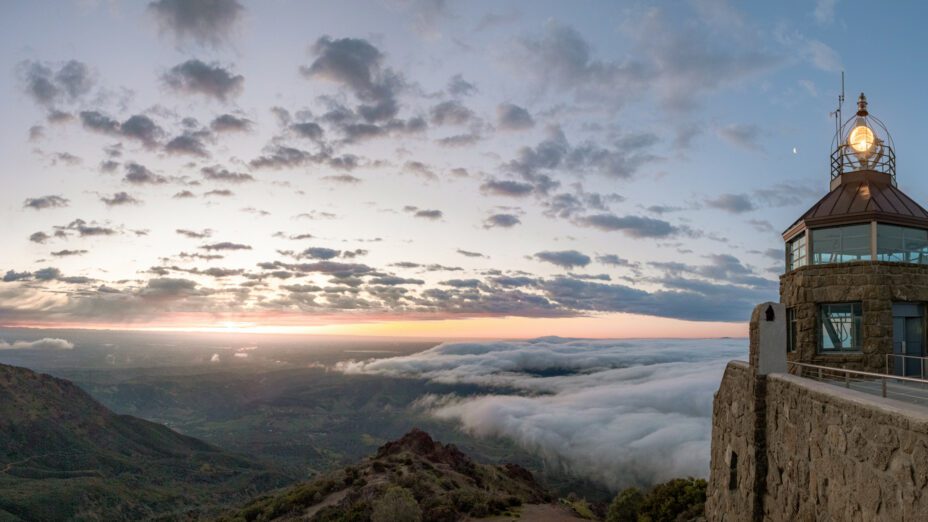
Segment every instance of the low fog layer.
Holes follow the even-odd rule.
[[[681,476],[707,476],[709,464],[712,396],[717,389],[727,361],[748,356],[746,339],[682,340],[577,340],[545,338],[528,341],[443,344],[413,355],[376,360],[340,362],[336,368],[346,373],[361,373],[425,379],[446,383],[470,383],[496,388],[497,393],[476,397],[426,395],[417,402],[434,416],[459,422],[465,430],[480,436],[503,436],[512,438],[528,450],[541,454],[550,462],[614,488],[636,485],[647,485]]]

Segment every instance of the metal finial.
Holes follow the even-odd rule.
[[[862,91],[858,100],[858,109],[857,116],[867,116],[868,114],[867,106],[868,104],[865,94]]]

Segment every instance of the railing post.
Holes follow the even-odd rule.
[[[846,388],[849,388],[849,372],[845,371],[844,373],[845,377],[845,384]]]
[[[822,368],[818,368],[818,380],[823,380],[823,375]]]
[[[887,381],[885,377],[882,380],[882,397],[886,398],[887,396]]]

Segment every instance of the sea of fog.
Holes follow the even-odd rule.
[[[501,436],[511,438],[528,450],[543,455],[548,462],[616,488],[655,483],[682,476],[706,476],[709,468],[712,400],[728,360],[747,358],[747,339],[665,340],[588,340],[545,338],[527,341],[446,343],[412,355],[338,363],[335,368],[349,374],[370,374],[430,380],[445,383],[470,383],[487,387],[494,392],[478,396],[426,395],[415,404],[435,417],[456,422],[465,430],[477,436]]]

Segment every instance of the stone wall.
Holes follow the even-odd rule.
[[[862,261],[848,263],[824,265],[809,265],[784,274],[780,281],[780,302],[797,312],[797,351],[788,355],[789,359],[813,364],[836,365],[854,369],[883,372],[886,364],[885,354],[892,353],[892,302],[928,302],[928,266],[896,263]],[[862,352],[857,354],[818,354],[819,342],[818,303],[862,302],[862,333],[863,341]]]
[[[928,511],[928,409],[787,374],[756,375],[748,363],[733,361],[728,366],[714,400],[711,466],[706,514],[709,521],[878,520],[924,520]],[[730,463],[736,453],[737,465],[733,475]]]
[[[857,521],[884,520],[926,520],[928,512],[928,410],[918,407],[790,375],[774,374],[767,377],[767,428],[766,432],[768,465],[763,517],[768,520],[828,520]]]
[[[756,435],[756,418],[752,391],[753,383],[752,370],[746,362],[732,361],[727,365],[719,391],[715,394],[713,407],[711,457],[712,467],[709,480],[706,512],[710,520],[742,520],[745,515],[753,513],[759,500],[755,494],[757,488]],[[737,460],[732,472],[732,459]]]

